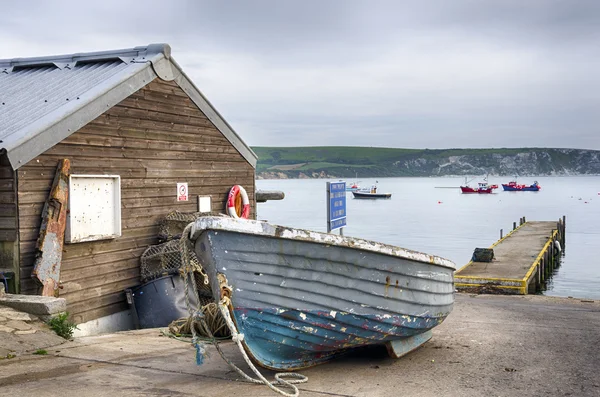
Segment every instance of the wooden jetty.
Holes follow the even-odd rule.
[[[515,294],[522,294],[535,293],[551,274],[553,269],[558,265],[559,255],[565,244],[565,232],[566,220],[564,216],[558,222],[550,221],[527,221],[523,216],[518,227],[513,222],[513,230],[505,236],[501,233],[501,238],[490,247],[494,253],[494,259],[490,262],[483,262],[471,261],[455,273],[455,287],[459,290],[486,290],[490,292],[497,292]]]

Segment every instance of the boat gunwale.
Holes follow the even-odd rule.
[[[190,233],[190,240],[196,240],[206,230],[233,232],[289,240],[295,240],[372,252],[384,255],[443,267],[456,271],[456,265],[451,261],[441,257],[420,252],[395,246],[354,237],[341,236],[332,234],[271,224],[264,221],[245,219],[239,219],[227,217],[205,216],[194,221]]]

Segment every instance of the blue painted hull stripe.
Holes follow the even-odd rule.
[[[247,335],[244,342],[254,358],[263,366],[279,369],[290,369],[306,367],[328,360],[345,349],[371,344],[379,344],[394,340],[399,340],[425,332],[442,322],[444,318],[420,318],[408,316],[392,316],[388,317],[369,315],[358,315],[347,313],[336,313],[335,319],[324,311],[307,311],[267,309],[237,309],[233,311],[239,331]],[[342,332],[342,327],[347,329]],[[336,327],[330,327],[335,323]]]

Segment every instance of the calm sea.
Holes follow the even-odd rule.
[[[393,193],[391,200],[354,200],[351,193],[347,193],[347,226],[344,230],[345,235],[377,241],[444,257],[455,262],[458,268],[467,263],[476,247],[487,247],[500,238],[500,228],[506,233],[512,229],[513,222],[524,216],[529,220],[556,221],[565,214],[567,227],[566,244],[560,266],[548,283],[544,294],[555,296],[571,296],[581,298],[600,299],[600,262],[599,258],[600,238],[600,176],[587,177],[536,177],[542,188],[539,192],[504,192],[500,190],[491,195],[461,194],[459,188],[465,178],[378,178],[378,192]],[[275,224],[326,232],[326,180],[257,180],[258,189],[284,191],[286,196],[284,200],[258,204],[258,218]],[[507,183],[511,178],[489,177],[491,184]],[[363,188],[375,183],[376,179],[363,179],[358,182]],[[534,178],[519,178],[518,183],[533,183]]]

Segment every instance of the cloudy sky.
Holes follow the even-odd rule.
[[[563,147],[600,149],[600,0],[498,0],[376,1],[278,0],[150,1],[104,0],[99,2],[30,0],[3,4],[0,16],[0,58],[25,57],[126,48],[157,42],[169,42],[174,58],[248,144],[268,146],[326,145],[377,146],[416,148],[483,147]]]

